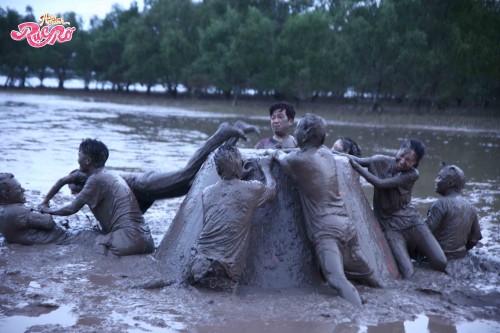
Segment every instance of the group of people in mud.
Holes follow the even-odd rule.
[[[24,190],[12,173],[0,173],[0,231],[6,242],[29,245],[51,243],[60,244],[83,243],[100,253],[120,256],[152,253],[156,247],[143,215],[156,200],[186,195],[198,171],[211,152],[220,181],[204,189],[202,195],[203,227],[190,257],[188,282],[197,285],[234,290],[244,273],[253,213],[276,197],[276,184],[271,171],[273,164],[279,164],[281,172],[290,177],[298,188],[307,235],[313,246],[317,263],[327,283],[352,304],[361,305],[361,299],[351,280],[357,280],[373,287],[382,287],[384,283],[363,255],[355,225],[349,218],[340,192],[335,159],[341,156],[347,157],[353,168],[374,187],[373,210],[404,279],[414,274],[412,259],[425,258],[433,269],[445,272],[448,260],[462,258],[482,239],[476,208],[460,194],[465,184],[464,172],[457,165],[444,165],[435,179],[436,190],[442,197],[432,204],[424,220],[411,203],[412,188],[419,177],[418,166],[425,153],[424,143],[414,139],[405,140],[395,156],[361,157],[361,148],[353,140],[343,137],[336,141],[331,150],[325,146],[326,121],[318,115],[306,114],[300,120],[291,136],[296,111],[291,104],[284,102],[271,105],[269,111],[273,136],[259,141],[254,148],[266,150],[256,164],[263,176],[263,181],[248,180],[243,158],[235,143],[257,128],[240,121],[231,125],[224,123],[196,152],[184,168],[174,172],[152,172],[117,175],[104,168],[110,152],[105,144],[97,139],[84,139],[79,146],[78,157],[79,168],[56,182],[35,210],[25,205]],[[99,223],[100,229],[65,228],[54,222],[53,216],[68,216],[76,213],[87,204]],[[75,196],[69,204],[52,208],[48,203],[66,183]]]

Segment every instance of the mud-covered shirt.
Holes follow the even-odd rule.
[[[375,216],[376,216],[383,230],[402,230],[424,223],[419,213],[411,203],[413,186],[419,178],[418,170],[414,168],[408,171],[400,172],[396,171],[396,159],[392,157],[380,155],[376,155],[372,157],[359,159],[363,166],[368,166],[368,171],[381,180],[381,184],[373,183],[374,187],[373,207]]]
[[[104,233],[109,233],[124,228],[132,228],[140,230],[145,226],[143,217],[138,205],[137,201],[129,187],[123,178],[108,172],[104,169],[98,170],[88,178],[83,189],[76,197],[72,203],[80,207],[88,205],[94,215],[99,222]]]
[[[20,203],[18,204],[0,205],[0,232],[8,243],[14,243],[26,245],[43,244],[53,243],[58,244],[64,243],[71,237],[71,233],[67,231],[55,223],[51,215],[38,212]]]
[[[356,231],[354,226],[347,216],[343,200],[339,192],[339,187],[334,157],[330,150],[323,146],[320,149],[312,148],[306,151],[298,151],[290,153],[280,161],[285,174],[289,175],[297,182],[308,236],[315,246],[317,241],[324,237],[332,237],[338,240],[342,244],[350,240],[355,235]]]
[[[225,269],[228,276],[236,281],[240,278],[246,262],[246,257],[249,240],[249,233],[251,225],[252,215],[265,192],[265,185],[257,181],[242,181],[234,178],[233,180],[224,180],[206,188],[203,192],[203,228],[197,243],[197,252],[206,258],[218,261]]]
[[[295,138],[293,136],[289,135],[287,138],[281,141],[276,140],[272,137],[266,138],[261,140],[256,144],[255,149],[275,149],[296,148],[297,146],[297,142]]]
[[[482,237],[476,208],[466,199],[460,195],[454,196],[446,196],[439,199],[430,206],[426,220],[427,225],[433,233],[448,259],[453,259],[461,258],[466,255],[467,251],[476,245]]]

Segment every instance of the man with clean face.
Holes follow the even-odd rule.
[[[297,141],[290,133],[295,117],[295,111],[292,105],[286,102],[280,102],[282,103],[277,103],[270,106],[269,111],[273,136],[261,140],[256,144],[255,149],[272,149],[297,148]]]

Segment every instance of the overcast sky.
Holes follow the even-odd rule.
[[[71,0],[0,0],[0,7],[4,8],[8,7],[17,11],[21,14],[25,14],[25,8],[29,5],[33,8],[34,14],[37,18],[46,13],[53,15],[66,12],[73,11],[84,20],[84,25],[87,29],[89,25],[90,18],[95,15],[102,18],[111,11],[113,4],[117,3],[125,9],[130,8],[130,5],[134,0],[81,0],[77,1]],[[141,12],[143,8],[143,0],[135,0],[136,1]]]

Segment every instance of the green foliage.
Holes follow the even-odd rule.
[[[348,90],[353,91],[357,98],[370,98],[377,105],[387,99],[405,101],[418,105],[441,107],[452,105],[487,105],[498,102],[500,88],[500,3],[493,0],[466,0],[446,1],[424,0],[319,0],[247,0],[239,1],[217,0],[192,1],[188,0],[147,0],[142,13],[135,4],[126,10],[116,6],[101,20],[94,18],[88,31],[81,29],[81,21],[75,13],[65,13],[64,17],[78,27],[71,42],[35,49],[25,43],[6,38],[0,39],[0,69],[8,78],[6,85],[24,86],[27,76],[37,76],[42,80],[49,75],[59,78],[61,88],[68,77],[82,78],[88,84],[92,78],[113,84],[114,89],[126,89],[130,84],[139,83],[149,87],[161,83],[169,95],[176,96],[181,85],[193,94],[214,92],[235,98],[250,91],[267,95],[274,94],[281,98],[307,100],[322,96],[342,96]],[[21,22],[36,21],[29,6],[24,16],[12,10],[0,8],[0,32],[5,36]]]

